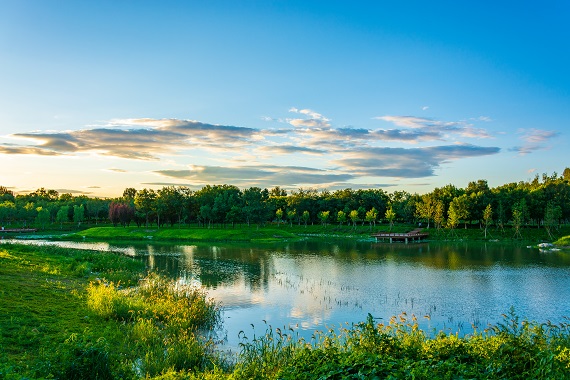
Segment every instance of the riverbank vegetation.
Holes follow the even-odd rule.
[[[53,247],[24,246],[5,244],[0,247],[0,379],[40,378],[93,379],[138,378],[158,375],[169,370],[183,370],[204,371],[212,369],[219,360],[213,350],[214,332],[219,323],[219,309],[200,288],[166,279],[156,274],[145,274],[144,264],[131,258],[102,252],[73,250]]]
[[[388,193],[381,189],[346,189],[333,191],[310,189],[300,189],[288,192],[278,187],[269,190],[255,187],[244,189],[231,185],[207,185],[195,191],[187,187],[168,186],[157,190],[126,188],[121,197],[105,199],[76,196],[42,188],[28,194],[16,194],[0,185],[0,223],[7,228],[35,227],[41,230],[78,230],[106,223],[125,227],[135,225],[140,228],[188,227],[213,228],[230,230],[243,226],[259,229],[276,226],[303,227],[315,226],[359,229],[364,225],[370,229],[392,231],[397,225],[408,225],[447,230],[449,235],[458,234],[459,229],[479,229],[486,239],[495,231],[507,232],[517,239],[525,239],[524,232],[530,229],[543,229],[549,241],[553,241],[564,236],[559,229],[570,221],[570,168],[566,168],[561,176],[557,174],[536,176],[533,180],[507,184],[491,188],[485,180],[472,181],[464,189],[450,184],[423,195],[399,191]]]
[[[171,281],[155,273],[147,273],[142,263],[131,258],[108,253],[51,247],[5,244],[0,247],[0,378],[10,379],[33,378],[100,379],[235,379],[396,378],[436,379],[459,378],[487,379],[491,378],[534,379],[565,378],[570,370],[570,325],[521,321],[513,310],[504,315],[503,322],[466,336],[421,331],[414,315],[401,315],[388,321],[375,320],[371,316],[362,323],[316,334],[312,340],[304,341],[291,329],[266,327],[263,334],[241,333],[240,352],[233,358],[216,349],[221,310],[201,289],[185,283]]]

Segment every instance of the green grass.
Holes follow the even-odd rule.
[[[553,243],[556,244],[554,245],[565,247],[570,247],[570,235],[562,237]]]
[[[259,227],[261,228],[244,226],[240,228],[222,228],[184,227],[180,228],[176,227],[163,227],[159,229],[155,227],[144,228],[132,227],[96,227],[81,231],[73,235],[75,238],[83,238],[103,240],[138,240],[161,241],[180,241],[239,242],[267,242],[298,239],[297,236],[283,228]]]
[[[0,247],[0,379],[43,378],[94,379],[134,378],[158,375],[166,371],[207,370],[217,361],[212,354],[212,343],[203,337],[203,332],[216,328],[219,321],[219,308],[200,290],[187,287],[156,275],[146,275],[144,265],[130,258],[106,253],[81,251],[51,247],[23,246],[6,244]]]
[[[264,227],[251,226],[221,227],[163,227],[159,229],[155,227],[142,228],[134,227],[95,227],[77,232],[67,238],[101,240],[162,241],[193,242],[252,242],[259,243],[281,241],[290,241],[302,239],[338,239],[373,240],[370,235],[374,232],[388,232],[388,226],[380,224],[371,228],[367,225],[350,226],[326,225],[295,225],[284,224],[278,225],[272,224]],[[533,244],[551,240],[544,228],[522,228],[520,238],[515,238],[513,229],[507,228],[500,230],[489,227],[486,239],[483,231],[475,225],[469,228],[456,228],[455,230],[430,228],[423,231],[430,233],[429,240],[434,241],[462,240],[477,241],[518,241]],[[401,233],[413,230],[417,226],[406,224],[396,224],[391,231]],[[556,231],[557,236],[570,235],[570,226],[565,226]]]

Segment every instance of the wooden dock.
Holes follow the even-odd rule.
[[[427,238],[430,234],[422,232],[422,228],[405,233],[390,233],[382,232],[370,235],[376,239],[377,243],[380,239],[385,240],[389,240],[390,243],[397,242],[404,242],[406,243],[420,241]]]

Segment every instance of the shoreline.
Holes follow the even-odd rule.
[[[37,231],[31,234],[9,233],[1,234],[0,238],[33,239],[87,241],[108,241],[167,242],[242,243],[268,243],[310,240],[340,240],[370,242],[376,242],[373,233],[387,232],[385,228],[377,228],[371,229],[367,226],[358,226],[354,228],[346,226],[290,226],[286,225],[257,227],[244,225],[233,227],[215,227],[211,228],[194,226],[174,227],[130,227],[96,226],[74,231],[64,230]],[[449,230],[431,228],[421,231],[429,234],[428,238],[421,242],[462,242],[517,243],[529,245],[535,247],[542,243],[550,243],[559,249],[566,250],[570,249],[570,226],[564,226],[559,229],[558,239],[550,239],[545,229],[527,228],[521,232],[522,238],[515,238],[512,230],[506,229],[502,231],[488,231],[486,239],[483,231],[477,228]],[[412,226],[405,225],[391,230],[398,234],[408,232]],[[408,244],[418,244],[418,242]]]

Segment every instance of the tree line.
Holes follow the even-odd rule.
[[[4,226],[12,226],[45,228],[56,225],[110,222],[114,225],[165,226],[196,224],[205,227],[233,227],[240,224],[261,226],[270,223],[294,225],[323,224],[352,225],[367,224],[372,228],[378,222],[388,223],[390,227],[395,223],[421,223],[425,227],[454,229],[461,226],[476,225],[486,230],[491,224],[501,229],[508,225],[517,232],[524,226],[544,227],[549,231],[570,220],[570,169],[566,168],[562,174],[535,176],[533,180],[505,184],[491,189],[486,180],[471,181],[464,189],[449,184],[422,195],[405,191],[386,192],[381,189],[345,189],[333,191],[302,188],[288,192],[281,188],[263,189],[256,187],[241,189],[233,185],[207,185],[196,192],[187,187],[166,186],[158,190],[126,188],[120,197],[109,199],[72,195],[42,188],[28,194],[18,194],[0,185],[0,223]]]

